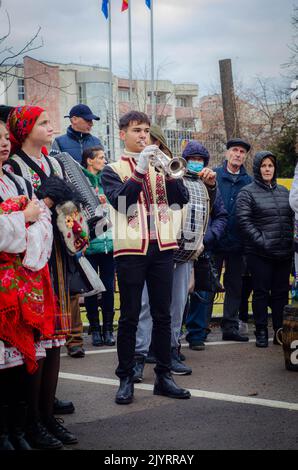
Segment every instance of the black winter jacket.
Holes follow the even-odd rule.
[[[271,185],[266,184],[261,177],[260,168],[263,160],[267,157],[274,158],[276,169],[276,158],[269,152],[260,152],[255,155],[253,168],[254,174],[254,181],[250,184],[244,187],[238,194],[236,204],[236,212],[240,229],[243,236],[245,247],[245,252],[255,254],[264,257],[274,259],[285,259],[292,257],[293,245],[293,212],[290,207],[289,202],[289,191],[284,187],[276,183],[276,170]]]

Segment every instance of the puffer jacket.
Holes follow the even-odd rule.
[[[77,162],[81,163],[83,151],[87,148],[96,146],[101,145],[101,141],[96,137],[88,133],[81,133],[76,131],[70,126],[69,126],[66,134],[60,136],[55,139],[52,146],[52,150],[58,152],[66,152],[70,154]]]
[[[284,187],[276,183],[276,170],[272,181],[270,185],[266,184],[261,176],[260,168],[263,160],[269,156],[274,159],[276,168],[276,159],[269,151],[264,151],[256,154],[254,160],[253,168],[254,176],[254,181],[250,184],[244,187],[238,194],[236,204],[236,211],[239,227],[244,239],[245,248],[245,252],[273,259],[286,259],[292,257],[293,247],[293,212],[290,207],[289,202],[289,191]]]

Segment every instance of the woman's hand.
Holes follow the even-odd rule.
[[[27,206],[25,210],[23,211],[25,218],[25,222],[36,222],[39,218],[40,215],[42,211],[39,205],[38,201],[30,201]]]

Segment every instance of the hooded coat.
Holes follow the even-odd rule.
[[[289,191],[284,187],[276,183],[276,157],[270,152],[264,151],[256,154],[253,165],[254,181],[250,184],[241,189],[237,197],[236,206],[236,211],[239,227],[244,239],[245,252],[272,259],[286,259],[292,257],[293,245],[293,212],[290,207],[289,202]],[[260,170],[262,162],[266,157],[270,157],[274,161],[275,171],[271,184],[266,184],[261,176]]]

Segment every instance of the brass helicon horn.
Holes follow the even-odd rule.
[[[151,157],[150,155],[150,164],[158,171],[170,177],[175,179],[180,178],[184,176],[186,172],[186,167],[187,165],[186,160],[181,157],[175,157],[171,158],[159,149],[157,149]]]

